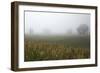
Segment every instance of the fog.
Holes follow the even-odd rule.
[[[82,25],[80,24],[86,24],[89,28],[90,26],[90,14],[86,14],[70,13],[60,13],[44,12],[25,12],[25,34],[32,34],[45,35],[49,34],[52,35],[56,35],[67,34],[67,35],[71,33],[73,34],[77,34],[77,30],[78,26]]]

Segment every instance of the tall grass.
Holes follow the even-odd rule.
[[[50,60],[55,60],[70,59],[81,59],[90,58],[90,53],[89,42],[87,41],[90,41],[86,39],[85,41],[84,38],[82,42],[82,38],[79,40],[78,41],[75,37],[72,41],[72,38],[67,40],[68,39],[64,40],[66,39],[62,40],[58,40],[60,41],[56,40],[56,42],[54,39],[53,41],[49,39],[50,40],[40,40],[39,38],[35,39],[37,38],[33,39],[35,38],[25,38],[24,43],[25,43],[24,46],[25,50],[23,51],[25,52],[24,56],[24,60],[27,61],[35,61]]]

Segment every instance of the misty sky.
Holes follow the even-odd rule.
[[[41,34],[39,35],[44,34],[65,34],[70,31],[72,30],[74,33],[78,33],[76,31],[77,27],[81,24],[85,24],[89,26],[90,26],[90,14],[82,14],[68,13],[58,13],[44,12],[31,12],[27,11],[26,13],[25,11],[25,34],[33,33],[36,34]]]

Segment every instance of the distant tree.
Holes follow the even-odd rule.
[[[49,29],[44,29],[43,32],[44,35],[48,35],[52,33],[51,32]]]
[[[72,29],[68,29],[67,31],[67,35],[72,35],[73,34],[73,30]]]
[[[31,37],[34,33],[34,30],[32,29],[30,29],[30,35]]]
[[[84,24],[81,24],[77,29],[78,34],[81,35],[88,35],[89,33],[89,29],[88,25]]]

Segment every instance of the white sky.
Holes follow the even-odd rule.
[[[88,14],[77,14],[73,13],[75,14],[71,13],[57,13],[43,12],[25,12],[25,33],[27,33],[27,34],[31,32],[29,31],[33,31],[35,35],[36,34],[45,34],[49,33],[54,34],[63,34],[69,31],[70,29],[74,31],[72,32],[75,32],[77,28],[80,24],[87,24],[89,27],[90,23],[90,15]]]

